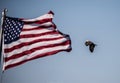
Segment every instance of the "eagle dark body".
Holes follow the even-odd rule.
[[[90,52],[93,52],[96,45],[97,44],[95,44],[91,41],[87,40],[85,43],[86,46],[90,46],[89,47]]]

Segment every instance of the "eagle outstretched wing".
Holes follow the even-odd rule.
[[[95,44],[91,44],[89,47],[90,52],[93,52],[95,47]]]

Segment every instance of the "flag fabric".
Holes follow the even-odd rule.
[[[54,24],[52,20],[53,20],[54,13],[52,11],[48,12],[48,13],[36,18],[32,19],[15,18],[6,16],[4,22],[3,26],[4,32],[4,52],[3,56],[4,56],[3,70],[9,69],[10,68],[15,67],[24,63],[31,60],[47,56],[55,54],[62,51],[67,51],[67,52],[71,51],[71,43],[70,36],[66,34],[64,34],[57,29],[55,24]]]

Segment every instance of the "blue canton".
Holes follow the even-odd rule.
[[[14,41],[18,40],[20,36],[20,34],[24,24],[24,22],[23,22],[19,19],[18,18],[6,17],[4,21],[3,30],[4,28],[4,43],[7,44],[12,43]]]

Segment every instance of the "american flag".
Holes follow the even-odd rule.
[[[65,34],[64,34],[57,29],[55,24],[52,22],[54,14],[52,11],[48,12],[48,13],[36,18],[32,19],[23,19],[10,17],[6,16],[3,24],[4,34],[4,51],[3,55],[4,57],[3,70],[5,70],[19,65],[31,60],[47,56],[55,54],[61,51],[68,51],[68,52],[72,49],[71,46],[71,41],[69,35]]]

